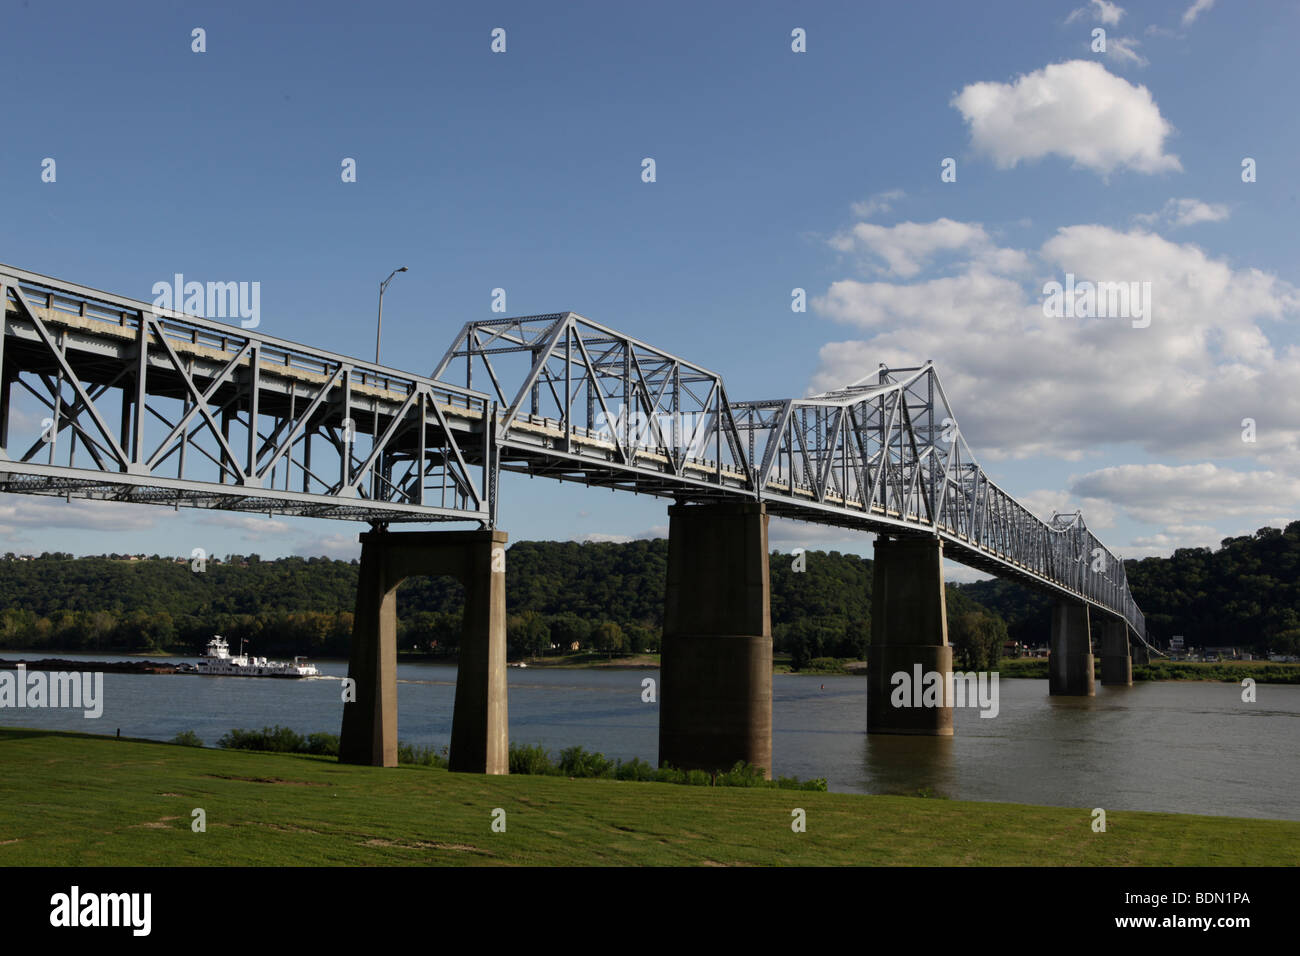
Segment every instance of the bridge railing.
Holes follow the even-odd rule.
[[[490,399],[481,393],[270,336],[259,329],[238,327],[0,265],[0,301],[4,302],[0,354],[5,372],[0,393],[0,490],[106,498],[244,511],[261,511],[375,521],[492,520]]]
[[[915,368],[881,368],[873,377],[806,399],[730,402],[720,375],[571,312],[466,323],[435,369],[433,377],[491,389],[500,407],[497,429],[504,467],[571,480],[613,484],[688,500],[709,500],[722,494],[766,501],[793,517],[897,534],[936,533],[948,542],[952,557],[1053,588],[1122,616],[1141,637],[1145,623],[1128,590],[1123,563],[1090,532],[1080,517],[1045,523],[988,478],[969,449],[931,362]]]

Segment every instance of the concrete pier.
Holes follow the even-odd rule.
[[[1059,599],[1053,605],[1049,651],[1049,693],[1053,695],[1076,696],[1095,696],[1094,657],[1092,653],[1088,607],[1083,603]]]
[[[721,504],[671,506],[663,643],[661,661],[659,763],[682,769],[725,770],[742,760],[761,768],[771,777],[772,651],[767,506],[757,503],[725,503]]]
[[[928,537],[889,539],[879,535],[874,546],[871,643],[868,649],[867,731],[876,734],[949,735],[953,734],[953,703],[946,675],[952,671],[952,649],[947,640],[946,604],[942,568],[942,541]],[[919,668],[920,675],[940,674],[938,706],[916,706],[922,692],[913,686]],[[906,683],[893,679],[906,674]]]
[[[1107,617],[1101,624],[1102,684],[1132,686],[1132,664],[1127,624],[1123,621]]]
[[[498,774],[508,773],[508,726],[506,690],[504,531],[398,532],[376,531],[361,534],[362,554],[348,676],[356,682],[356,702],[345,703],[340,744],[340,762],[390,767],[397,765],[396,656],[396,588],[406,577],[451,575],[465,584],[465,605],[449,758],[452,771]]]

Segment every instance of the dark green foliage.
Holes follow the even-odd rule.
[[[656,779],[656,769],[636,756],[629,761],[625,762],[620,761],[615,774],[618,780],[649,781]]]
[[[209,559],[204,573],[193,572],[188,561],[48,555],[32,560],[0,560],[0,648],[45,651],[121,651],[197,653],[214,633],[223,633],[235,648],[247,637],[249,653],[268,656],[346,657],[351,631],[358,565],[332,559],[292,557],[263,562],[256,555]],[[596,650],[606,654],[656,652],[661,639],[667,540],[620,543],[517,542],[508,549],[508,639],[513,656]],[[1170,558],[1125,562],[1128,578],[1152,638],[1161,646],[1174,634],[1184,635],[1189,646],[1242,646],[1261,652],[1300,653],[1300,521],[1282,531],[1272,528],[1224,541],[1220,550],[1180,549]],[[870,639],[871,561],[838,551],[804,553],[804,572],[795,572],[790,554],[771,555],[771,616],[775,649],[799,669],[819,658],[863,658]],[[999,618],[1009,639],[1033,646],[1047,643],[1051,597],[997,579],[948,588],[949,625],[968,663],[1000,651]],[[398,590],[399,648],[454,654],[459,645],[463,588],[452,578],[411,578]]]
[[[181,746],[202,747],[203,743],[202,741],[193,730],[186,730],[176,735],[170,742]]]
[[[541,775],[558,773],[557,769],[551,764],[548,752],[540,746],[532,745],[517,745],[512,742],[509,746],[509,770],[510,774]]]
[[[955,602],[960,596],[976,604],[1004,621],[1009,639],[1031,648],[1048,644],[1052,598],[1047,595],[1004,579],[995,579],[947,588],[949,626],[952,627]],[[963,605],[963,610],[971,609]]]
[[[315,755],[338,756],[339,750],[339,736],[334,734],[319,732],[310,734],[307,738],[304,752]]]
[[[448,769],[447,747],[440,752],[435,752],[432,748],[418,747],[405,743],[399,742],[398,749],[398,765],[409,765],[426,766],[444,769]],[[328,735],[312,735],[314,736],[327,736]]]
[[[306,738],[289,728],[277,725],[273,727],[265,727],[259,731],[253,730],[233,729],[219,739],[218,747],[229,749],[239,749],[283,753],[307,753],[308,742]]]
[[[636,756],[628,761],[612,761],[602,754],[588,752],[579,745],[562,750],[557,762],[543,747],[532,745],[519,745],[512,743],[510,747],[510,774],[560,775],[572,778],[597,778],[703,786],[752,787],[819,791],[826,792],[827,784],[823,777],[802,781],[794,777],[782,777],[775,781],[766,780],[761,769],[740,761],[729,770],[712,773],[701,770],[686,771],[665,766],[657,769]]]
[[[264,727],[261,731],[253,730],[233,729],[218,740],[218,748],[237,749],[269,752],[306,754],[337,757],[339,750],[339,736],[328,733],[313,733],[305,737],[289,728],[277,725],[271,728]],[[183,743],[179,735],[173,742]]]
[[[615,777],[615,762],[605,758],[603,754],[586,752],[581,746],[575,746],[562,751],[559,760],[559,769],[564,776],[579,778]]]
[[[215,632],[224,635],[236,649],[245,638],[249,653],[265,656],[343,657],[348,651],[358,570],[356,562],[296,557],[265,561],[254,555],[209,559],[204,572],[193,572],[188,561],[96,557],[75,559],[62,553],[28,561],[0,560],[0,649],[200,653]],[[608,655],[659,652],[661,639],[668,541],[661,539],[621,543],[517,542],[508,549],[507,636],[512,657],[570,652],[571,646]],[[870,561],[837,552],[808,552],[806,573],[791,572],[789,555],[772,555],[772,617],[776,649],[804,657],[862,657],[869,637]],[[460,638],[463,587],[452,578],[408,578],[398,591],[398,648],[437,654],[456,653]]]
[[[1003,619],[978,605],[960,589],[951,589],[948,598],[947,612],[949,640],[953,646],[956,666],[975,671],[988,671],[996,666],[1001,655],[1003,645],[1008,639],[1008,627]]]
[[[849,673],[839,658],[822,657],[810,660],[800,669],[807,673],[840,674]]]

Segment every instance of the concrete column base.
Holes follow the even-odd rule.
[[[868,724],[868,734],[953,735],[953,702],[949,693],[950,686],[943,676],[952,671],[952,648],[947,646],[892,645],[880,646],[872,644],[868,649]],[[928,674],[938,674],[937,706],[926,706],[924,691],[929,682]]]
[[[1101,640],[1102,659],[1101,666],[1103,685],[1132,685],[1132,665],[1127,623],[1111,619],[1103,622]]]
[[[682,769],[728,769],[740,760],[765,769],[770,779],[772,721],[771,704],[772,638],[756,635],[666,634],[662,650],[663,670],[659,746],[661,762]]]
[[[772,645],[769,602],[768,518],[765,505],[748,503],[727,504],[671,506],[664,632],[661,659],[659,763],[681,769],[722,770],[742,760],[762,769],[771,778],[771,697]]]
[[[1102,656],[1102,685],[1113,685],[1132,686],[1133,682],[1132,675],[1132,664],[1130,656]]]
[[[1091,650],[1088,609],[1087,605],[1059,599],[1053,607],[1049,655],[1049,691],[1050,695],[1075,696],[1095,696],[1094,656]]]
[[[879,536],[874,545],[871,643],[868,649],[867,731],[874,734],[947,735],[953,734],[953,710],[947,677],[952,670],[952,649],[947,640],[946,603],[942,570],[942,542],[936,538],[905,538],[892,540]],[[926,674],[937,673],[940,688],[936,706],[925,706],[923,692]],[[923,687],[914,687],[919,666]]]
[[[456,576],[465,586],[466,598],[449,760],[452,770],[496,774],[508,773],[508,720],[506,698],[505,597],[504,564],[505,532],[495,531],[394,533],[378,531],[361,534],[362,554],[348,675],[355,683],[356,701],[345,703],[340,740],[340,762],[390,767],[397,765],[396,588],[407,576]]]
[[[504,554],[506,536],[503,532],[471,532],[477,538],[465,545],[466,570],[462,578],[465,588],[465,606],[459,656],[449,760],[450,771],[503,775],[509,771],[508,741],[506,618]]]

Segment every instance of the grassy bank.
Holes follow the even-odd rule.
[[[795,865],[1249,865],[1297,863],[1300,823],[1116,811],[1107,814],[1107,833],[1092,833],[1090,810],[897,797],[721,788],[531,776],[483,777],[420,767],[387,769],[347,766],[322,758],[203,749],[149,742],[17,729],[0,731],[0,752],[11,771],[0,778],[0,865],[510,865],[661,865],[768,864]],[[793,808],[807,811],[807,832],[791,832]],[[206,833],[191,832],[192,809],[206,812]],[[498,807],[506,812],[506,833],[492,832],[492,813]]]

